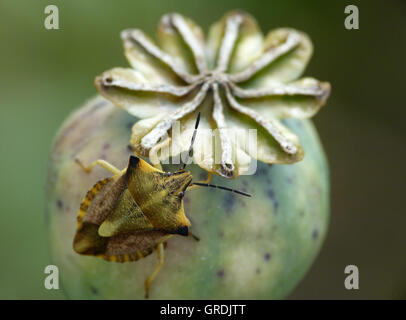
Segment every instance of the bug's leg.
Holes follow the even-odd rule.
[[[200,238],[195,235],[191,232],[189,230],[189,236],[191,236],[194,240],[199,241],[200,241]]]
[[[158,264],[155,269],[147,279],[146,278],[145,285],[145,299],[148,299],[149,295],[149,291],[151,283],[154,279],[160,270],[164,262],[164,244],[162,243],[160,243],[157,247],[158,260]]]
[[[212,172],[208,172],[208,174],[206,180],[201,181],[197,181],[199,182],[197,183],[210,184],[213,174]],[[191,185],[193,186],[189,186],[187,190],[189,191],[194,190],[198,188],[200,188],[200,186],[196,185]]]
[[[189,186],[187,189],[187,191],[192,191],[202,187],[198,186],[199,185],[191,185],[193,186]]]
[[[90,165],[86,166],[77,158],[75,158],[75,160],[79,165],[86,173],[90,173],[93,168],[97,165],[99,165],[102,167],[115,175],[119,174],[122,172],[111,164],[104,160],[100,159],[97,160],[91,163]]]

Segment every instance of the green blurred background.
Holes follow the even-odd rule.
[[[53,137],[64,119],[77,107],[96,92],[93,83],[94,76],[114,66],[126,66],[119,35],[120,29],[138,27],[153,35],[160,16],[166,12],[177,11],[192,18],[205,29],[230,9],[241,8],[255,16],[264,32],[276,27],[289,26],[307,32],[314,42],[315,52],[306,72],[310,76],[331,82],[333,91],[327,105],[314,119],[329,158],[331,173],[331,221],[329,233],[324,246],[311,270],[289,298],[296,299],[406,299],[406,215],[404,202],[406,186],[404,163],[406,159],[405,95],[406,91],[406,1],[314,1],[204,0],[200,1],[180,0],[100,0],[86,1],[72,0],[24,1],[0,0],[0,165],[2,172],[0,183],[0,261],[0,299],[64,299],[61,291],[48,291],[43,287],[45,265],[50,264],[44,220],[44,189],[48,156]],[[360,272],[360,289],[349,291],[344,288],[344,267],[350,264],[358,265]],[[360,30],[344,29],[344,7],[349,4],[357,5],[360,12]],[[50,4],[59,6],[60,30],[45,30],[44,25],[44,7]]]

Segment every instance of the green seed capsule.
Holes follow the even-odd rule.
[[[158,275],[150,293],[153,299],[262,299],[283,298],[291,291],[310,267],[320,248],[327,229],[329,210],[329,188],[327,163],[319,140],[314,128],[309,120],[291,120],[284,122],[300,139],[306,154],[303,161],[290,165],[267,165],[259,162],[255,176],[242,176],[232,181],[216,176],[211,183],[249,192],[253,196],[248,198],[227,192],[215,192],[208,188],[185,193],[184,208],[200,241],[196,242],[180,236],[169,239],[165,251],[165,266]],[[87,164],[101,157],[121,169],[126,166],[131,150],[127,148],[134,117],[103,99],[96,98],[74,113],[65,123],[56,137],[52,152],[47,184],[47,221],[54,264],[59,267],[62,287],[68,298],[79,299],[142,299],[144,295],[144,280],[156,266],[156,257],[151,255],[135,263],[118,264],[76,254],[73,250],[72,243],[76,228],[76,218],[83,195],[98,181],[106,177],[106,172],[101,168],[95,168],[90,175],[84,174],[74,159],[78,157]],[[189,168],[195,177],[204,176],[204,171],[192,164]],[[172,166],[165,166],[166,171],[174,171]]]

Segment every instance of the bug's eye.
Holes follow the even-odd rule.
[[[166,176],[169,177],[173,174],[170,172],[166,172]]]
[[[179,227],[176,232],[176,233],[184,236],[188,236],[189,232],[188,231],[188,227],[186,226],[182,226],[184,227]]]
[[[178,196],[179,198],[183,198],[184,196],[184,192],[182,192],[184,191],[180,192]]]

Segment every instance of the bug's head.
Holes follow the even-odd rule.
[[[189,229],[191,225],[189,220],[184,213],[183,205],[182,201],[186,191],[187,187],[191,184],[192,180],[192,176],[190,172],[181,170],[176,172],[166,172],[164,179],[165,190],[167,190],[169,198],[170,199],[168,203],[172,203],[172,205],[174,216],[171,217],[170,220],[174,219],[177,221],[172,225],[175,227],[171,233],[180,235],[185,236],[189,236]]]
[[[166,172],[165,175],[165,185],[166,187],[169,191],[171,195],[176,197],[182,200],[185,194],[187,188],[190,184],[192,181],[192,176],[190,172],[188,171],[179,171],[175,172]]]

